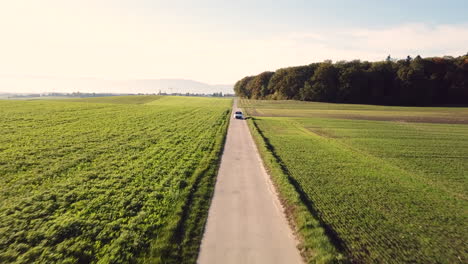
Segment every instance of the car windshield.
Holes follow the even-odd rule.
[[[242,112],[238,111],[236,112],[234,113],[236,114],[242,114]]]

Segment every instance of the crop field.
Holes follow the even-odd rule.
[[[251,127],[273,155],[282,168],[282,177],[287,179],[301,197],[310,214],[316,218],[335,247],[351,262],[364,263],[466,263],[468,259],[467,245],[468,231],[468,121],[468,108],[423,108],[347,105],[285,101],[281,102],[242,100],[242,107],[254,117],[251,121]],[[298,234],[307,233],[307,226],[302,226]],[[303,234],[303,243],[307,244],[308,237]]]
[[[384,106],[372,105],[342,104],[296,101],[286,101],[276,100],[272,101],[266,100],[243,100],[243,105],[251,116],[288,117],[316,117],[329,118],[352,119],[386,121],[395,121],[414,122],[431,123],[468,124],[468,107],[406,107]]]
[[[229,117],[231,100],[222,99],[146,96],[129,96],[104,98],[18,101],[0,100],[0,263],[174,263],[195,262],[211,196]]]

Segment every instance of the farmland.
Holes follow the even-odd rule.
[[[363,263],[466,263],[468,256],[466,249],[468,224],[467,218],[468,170],[468,108],[442,108],[398,107],[313,103],[290,101],[267,101],[241,100],[242,106],[253,118],[250,125],[266,164],[269,168],[282,196],[295,220],[305,254],[310,261],[325,260],[329,262],[344,260],[337,252],[341,252],[349,262]],[[317,234],[325,234],[329,241],[319,243],[309,233],[318,226],[323,230]],[[300,197],[300,205],[294,203],[293,195]],[[326,249],[331,243],[336,250]]]
[[[0,100],[0,263],[126,263],[130,262],[153,263],[178,263],[195,261],[211,195],[230,113],[231,100],[222,99],[146,96],[23,101]]]

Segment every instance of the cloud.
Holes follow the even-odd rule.
[[[414,56],[420,55],[424,57],[449,55],[458,56],[466,54],[468,50],[466,43],[468,43],[468,24],[450,25],[437,25],[433,26],[421,23],[416,23],[376,29],[364,28],[345,28],[328,31],[300,32],[293,32],[280,35],[267,39],[246,41],[239,48],[244,51],[245,56],[238,56],[237,59],[243,59],[249,61],[245,66],[246,75],[256,74],[262,71],[275,69],[288,66],[303,65],[330,59],[334,61],[356,59],[374,61],[384,60],[389,53],[393,58],[406,58],[407,55]]]
[[[408,24],[385,28],[376,29],[356,28],[342,29],[330,32],[314,33],[307,32],[303,33],[294,33],[288,36],[288,37],[297,49],[306,50],[310,50],[310,48],[320,49],[315,52],[308,52],[312,55],[316,55],[322,59],[328,56],[328,59],[356,59],[379,60],[383,59],[388,54],[402,58],[408,55],[435,56],[451,55],[456,56],[466,54],[468,51],[466,44],[468,41],[468,24],[454,25],[437,25],[433,26],[421,23],[416,24]]]
[[[466,44],[468,41],[468,24],[462,25],[441,25],[431,26],[424,24],[409,24],[396,27],[379,30],[367,30],[369,29],[354,30],[351,35],[354,39],[356,45],[362,46],[368,50],[377,51],[381,51],[385,49],[394,54],[401,57],[410,54],[420,53],[425,56],[458,55],[465,54],[468,50]]]

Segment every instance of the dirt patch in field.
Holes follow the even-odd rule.
[[[408,122],[429,123],[454,124],[468,124],[468,117],[448,117],[414,116],[409,116],[405,117],[399,116],[378,116],[356,115],[350,115],[345,114],[341,115],[317,115],[317,117],[342,118],[341,119],[363,120],[380,121]]]
[[[247,108],[246,111],[248,115],[253,116],[262,116],[264,115],[259,112],[254,108]]]

